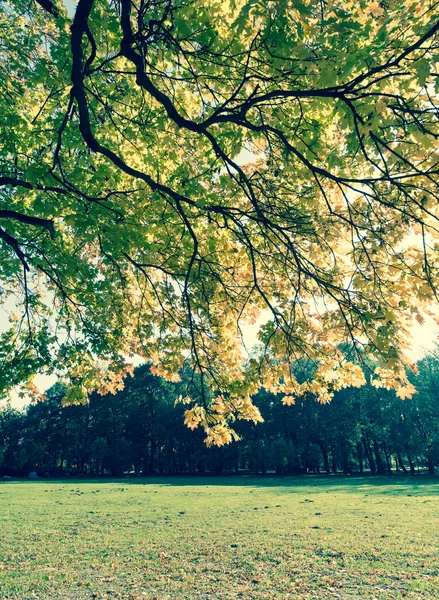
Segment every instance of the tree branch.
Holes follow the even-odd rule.
[[[29,271],[30,269],[26,259],[26,257],[22,250],[21,251],[20,245],[17,239],[9,234],[4,230],[0,227],[0,237],[6,244],[12,248],[22,264],[25,271]]]
[[[42,227],[48,230],[52,239],[53,239],[55,235],[55,231],[53,221],[48,219],[41,218],[23,214],[12,210],[0,210],[0,219],[11,219],[16,220],[23,223],[28,224],[39,227]]]
[[[36,0],[37,4],[38,4],[46,11],[56,18],[60,17],[60,13],[58,9],[51,0]]]

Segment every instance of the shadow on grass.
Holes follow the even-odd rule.
[[[110,485],[139,486],[152,485],[164,487],[231,487],[254,488],[271,488],[278,493],[321,493],[325,491],[334,493],[343,492],[365,494],[369,492],[390,495],[411,494],[434,495],[439,494],[439,478],[423,475],[418,475],[413,477],[396,475],[388,476],[333,476],[311,475],[290,477],[239,475],[232,476],[228,475],[220,476],[198,475],[196,476],[155,476],[112,478],[83,478],[75,477],[54,479],[50,478],[43,478],[32,481],[25,479],[15,479],[10,482],[3,482],[4,485],[18,484],[39,485],[101,485],[106,486]]]

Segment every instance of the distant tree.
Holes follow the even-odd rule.
[[[415,380],[419,391],[406,408],[406,413],[408,413],[412,426],[412,437],[417,438],[417,445],[419,449],[419,454],[425,456],[426,461],[430,474],[434,474],[435,468],[439,466],[439,457],[437,451],[438,447],[439,425],[439,360],[438,347],[436,350],[425,357],[418,364],[418,373]]]
[[[10,404],[0,408],[0,473],[3,475],[15,475],[20,474],[26,461],[26,453],[23,447],[23,441],[22,436],[24,415],[10,406]]]
[[[325,404],[316,403],[312,396],[298,398],[295,404],[284,404],[272,393],[261,389],[255,396],[254,400],[264,419],[262,424],[240,421],[235,426],[240,439],[236,444],[220,447],[206,447],[201,430],[190,431],[183,423],[184,405],[175,403],[182,391],[191,386],[191,381],[195,375],[188,370],[182,371],[182,382],[171,383],[153,375],[147,365],[137,368],[133,378],[129,377],[124,388],[114,395],[92,394],[88,405],[63,405],[68,388],[58,383],[48,391],[45,399],[41,399],[21,413],[7,405],[0,409],[0,475],[22,475],[34,470],[52,475],[87,474],[97,476],[120,475],[134,471],[136,475],[161,474],[248,472],[267,474],[290,475],[302,473],[368,473],[384,475],[397,471],[414,474],[427,468],[431,475],[439,464],[439,450],[438,357],[433,353],[418,363],[418,375],[411,375],[419,392],[410,400],[401,400],[390,390],[377,389],[369,383],[359,389],[347,389],[336,392],[332,402]]]

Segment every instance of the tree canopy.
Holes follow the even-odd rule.
[[[308,392],[326,403],[336,389],[365,382],[357,358],[378,360],[374,382],[407,397],[414,393],[405,371],[409,328],[414,318],[421,321],[436,300],[438,269],[438,103],[439,9],[437,3],[408,0],[248,0],[79,0],[73,17],[58,0],[4,0],[0,5],[0,270],[2,307],[9,312],[9,325],[0,336],[0,389],[6,390],[42,368],[65,370],[71,380],[70,400],[81,401],[90,390],[114,390],[127,369],[128,358],[136,353],[153,363],[153,373],[173,379],[186,361],[198,372],[199,391],[185,415],[189,426],[204,425],[210,441],[223,444],[233,437],[227,423],[236,418],[261,420],[250,398],[261,387],[283,393],[285,404]],[[260,322],[258,352],[245,349],[242,325]],[[312,381],[297,376],[292,366],[305,359],[315,365]],[[215,393],[205,396],[207,383]]]

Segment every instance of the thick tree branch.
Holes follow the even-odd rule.
[[[54,238],[55,234],[54,224],[52,220],[46,219],[41,218],[28,215],[11,210],[0,210],[0,219],[10,219],[15,220],[20,222],[38,227],[44,228],[48,230],[52,239]]]
[[[37,3],[46,11],[56,18],[60,17],[60,13],[58,9],[55,5],[51,0],[36,0]]]
[[[22,264],[25,271],[29,271],[30,269],[25,255],[21,249],[20,245],[17,239],[6,232],[4,229],[0,228],[0,238],[9,246],[13,249],[16,255]]]
[[[48,186],[41,184],[33,184],[27,181],[19,179],[15,177],[4,176],[0,176],[0,186],[22,187],[26,189],[50,192],[53,192],[61,194],[68,194],[69,192],[65,188],[54,186]]]

